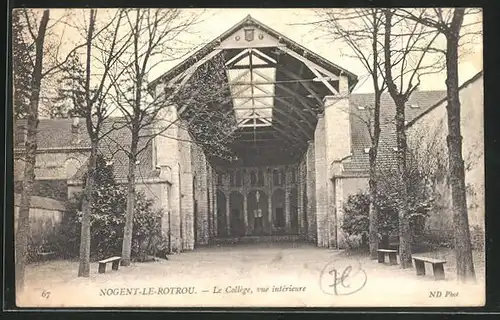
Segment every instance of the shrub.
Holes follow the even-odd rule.
[[[474,250],[483,250],[485,245],[485,236],[483,228],[478,225],[473,225],[470,232],[471,234],[471,245]]]
[[[363,193],[357,193],[359,194],[350,195],[344,205],[344,214],[341,227],[346,235],[346,239],[347,245],[351,248],[366,247],[367,243],[366,239],[368,238],[369,222],[369,217],[368,217],[370,201],[368,195]]]
[[[347,245],[351,248],[364,247],[368,247],[369,227],[369,214],[370,198],[368,193],[360,192],[349,196],[343,207],[344,213],[342,224],[342,229],[346,235],[346,239]],[[378,211],[378,221],[379,239],[388,241],[388,236],[398,233],[398,213],[396,201],[393,198],[382,193],[377,194],[376,206]],[[412,239],[416,239],[424,234],[425,220],[426,215],[413,212],[409,216],[412,235]]]
[[[99,158],[98,162],[96,183],[93,194],[93,204],[91,210],[91,256],[93,260],[121,254],[125,220],[127,192],[123,186],[117,184],[112,176],[112,168],[106,165],[103,158]],[[158,247],[162,249],[165,245],[165,241],[161,235],[161,223],[162,211],[153,209],[153,201],[145,197],[144,193],[139,191],[136,195],[136,199],[134,211],[134,220],[131,257],[142,261],[144,256],[155,252]],[[79,256],[79,251],[83,194],[78,192],[68,201],[66,214],[63,219],[63,229],[59,241],[65,243],[66,253],[67,258]],[[156,246],[148,245],[140,245],[144,242],[151,243],[153,238],[156,239]]]

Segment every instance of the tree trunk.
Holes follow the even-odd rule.
[[[88,161],[86,182],[82,204],[82,217],[81,226],[80,249],[80,256],[78,276],[81,277],[89,277],[90,273],[90,257],[91,235],[91,213],[93,201],[93,193],[97,161],[97,155],[98,145],[97,141],[91,141],[91,152]]]
[[[127,197],[126,218],[123,241],[122,250],[122,255],[121,266],[129,266],[131,261],[131,249],[133,233],[133,226],[134,212],[136,192],[135,187],[135,171],[136,161],[137,143],[137,139],[133,139],[129,159],[127,183]]]
[[[396,125],[397,147],[397,155],[398,179],[397,183],[399,187],[399,197],[398,201],[399,207],[398,217],[399,225],[399,240],[400,244],[399,249],[400,259],[402,269],[412,267],[411,246],[411,237],[409,221],[407,182],[407,172],[406,159],[407,141],[404,123],[405,115],[405,100],[400,100],[396,102]]]
[[[15,247],[16,251],[15,264],[16,288],[17,292],[22,292],[24,288],[24,276],[27,259],[27,253],[28,237],[30,230],[29,214],[32,194],[35,177],[35,171],[37,142],[38,114],[38,110],[43,64],[43,50],[46,30],[50,14],[50,10],[44,10],[40,24],[36,41],[36,50],[35,65],[33,70],[32,87],[29,110],[27,117],[27,133],[25,145],[25,164],[23,182],[23,189],[21,195],[21,204],[19,210],[19,215],[17,223],[17,227]]]
[[[397,152],[397,185],[399,192],[397,201],[398,205],[399,237],[399,249],[401,268],[407,268],[412,267],[410,230],[408,214],[408,202],[406,162],[407,142],[404,122],[405,120],[405,105],[408,99],[408,95],[399,92],[392,76],[391,49],[391,42],[392,20],[393,14],[392,9],[386,9],[384,13],[385,17],[384,50],[385,59],[384,63],[385,75],[388,90],[396,106],[395,122],[396,126]]]
[[[369,153],[369,190],[370,196],[369,219],[369,239],[370,259],[378,259],[378,253],[377,253],[379,241],[379,230],[378,211],[376,206],[377,192],[377,165],[376,160],[377,156],[380,132],[380,105],[381,93],[376,82],[376,87],[374,115],[374,124],[372,140],[372,144]],[[374,79],[374,81],[378,81],[378,79]]]
[[[449,164],[450,180],[452,195],[453,220],[455,233],[455,248],[457,264],[457,280],[460,282],[475,281],[475,274],[472,255],[466,197],[465,174],[464,163],[462,153],[461,118],[461,107],[459,95],[458,76],[458,55],[459,33],[463,22],[464,8],[455,9],[450,31],[446,36],[447,40],[447,52],[446,57],[447,77],[446,81],[447,89],[447,107],[448,129],[447,143],[449,156]]]
[[[376,206],[377,183],[376,182],[376,164],[375,159],[376,155],[372,156],[373,151],[370,148],[370,167],[369,190],[370,201],[369,212],[369,237],[370,259],[377,259],[378,255],[377,253],[379,240],[378,232],[378,212]]]

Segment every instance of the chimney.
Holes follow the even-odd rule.
[[[72,121],[73,119],[71,128],[72,132],[72,143],[74,144],[78,144],[80,141],[79,137],[80,131],[80,121],[79,117],[74,117],[73,116]]]

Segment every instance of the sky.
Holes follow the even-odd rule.
[[[354,90],[355,93],[365,93],[374,91],[365,69],[356,59],[345,56],[346,48],[337,42],[334,43],[324,31],[309,23],[320,20],[315,9],[259,9],[245,8],[243,9],[207,9],[202,16],[203,21],[193,27],[194,34],[189,36],[191,43],[207,43],[220,35],[242,20],[248,15],[279,32],[287,37],[336,64],[358,75],[359,82]],[[459,82],[463,83],[483,69],[482,56],[482,41],[478,40],[459,61]],[[445,72],[439,74],[429,75],[422,78],[421,90],[445,90]],[[182,59],[160,65],[151,72],[150,79],[152,80],[160,76],[170,68],[180,62]]]
[[[338,65],[350,71],[358,76],[359,81],[354,89],[353,93],[367,93],[373,91],[371,81],[364,67],[357,59],[345,56],[350,50],[339,42],[332,41],[331,35],[326,34],[324,30],[312,24],[323,18],[318,16],[318,9],[255,9],[249,8],[225,9],[182,9],[187,14],[201,14],[200,22],[190,28],[190,32],[183,35],[182,41],[186,43],[185,47],[191,48],[190,52],[216,38],[249,15],[285,36]],[[467,53],[462,53],[459,63],[459,82],[464,83],[483,69],[482,54],[482,39],[477,39],[473,45],[468,47]],[[439,74],[425,75],[422,80],[419,90],[445,90],[445,71]],[[55,21],[69,10],[73,20],[82,25],[87,24],[88,14],[88,9],[52,9],[51,14],[51,20]],[[154,80],[187,57],[159,64],[153,68],[148,77],[150,81]],[[63,29],[54,28],[54,33],[63,35],[71,42],[75,43],[83,41],[79,33],[61,25]],[[115,9],[99,10],[98,19],[106,17],[108,13]]]

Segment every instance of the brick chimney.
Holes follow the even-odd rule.
[[[73,117],[72,120],[71,130],[72,138],[72,144],[77,144],[81,141],[80,136],[80,126],[81,128],[80,122],[80,118],[78,117]]]

